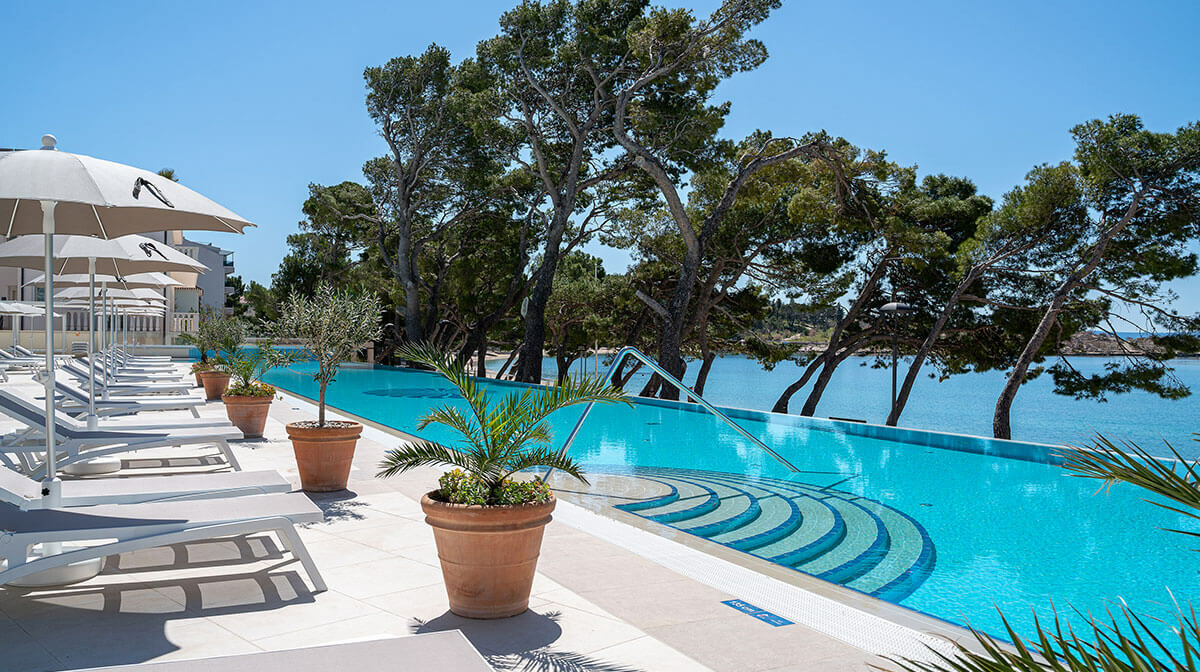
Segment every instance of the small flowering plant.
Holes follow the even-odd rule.
[[[502,505],[512,505],[530,503],[541,503],[549,501],[551,494],[548,484],[541,480],[521,481],[509,479],[502,482],[493,502],[489,501],[491,497],[486,484],[476,476],[464,472],[459,468],[443,474],[439,479],[439,493],[442,499],[451,503],[473,505],[487,505],[491,503]]]
[[[429,441],[418,441],[387,452],[380,466],[379,477],[389,477],[419,466],[444,465],[454,468],[440,478],[436,498],[452,503],[486,506],[513,505],[547,502],[552,496],[548,485],[542,480],[517,480],[513,476],[523,470],[538,467],[557,469],[587,483],[577,463],[551,446],[551,431],[547,419],[553,412],[569,406],[586,403],[630,403],[624,392],[611,386],[600,378],[568,378],[556,386],[524,389],[511,392],[495,403],[476,379],[468,374],[460,359],[430,346],[410,345],[398,350],[400,357],[429,366],[455,386],[466,404],[466,412],[454,404],[436,408],[420,419],[418,431],[437,423],[453,430],[462,438],[453,448]]]

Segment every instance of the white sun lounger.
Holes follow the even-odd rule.
[[[183,374],[172,370],[162,370],[164,371],[121,368],[110,366],[107,368],[109,377],[118,381],[133,382],[155,382],[170,381],[182,379]],[[104,367],[103,362],[94,362],[91,367],[99,375],[103,375]],[[84,358],[75,363],[84,366],[79,362],[89,362]]]
[[[126,382],[108,381],[107,388],[110,396],[120,396],[150,394],[188,394],[193,386],[181,380],[180,382]],[[62,370],[70,374],[83,384],[87,384],[89,379],[87,368],[77,362],[71,361],[62,367]],[[96,387],[98,391],[106,386],[102,378],[102,372],[98,371],[94,374]]]
[[[99,429],[143,431],[165,431],[188,430],[200,427],[227,427],[233,424],[226,418],[215,417],[205,418],[176,418],[164,419],[152,416],[125,416],[106,416],[101,422]],[[3,393],[27,403],[31,408],[44,415],[44,387],[25,384],[10,384],[4,388]],[[61,417],[56,420],[62,425],[78,430],[88,429],[86,423],[73,417]],[[172,401],[173,397],[159,397],[159,400]],[[179,399],[197,399],[194,397],[179,397]],[[175,409],[161,408],[160,410],[181,410]]]
[[[134,361],[114,356],[110,356],[102,359],[101,361],[106,361],[111,368],[115,371],[146,372],[155,372],[160,373],[173,372],[177,371],[176,367],[170,362],[144,362]]]
[[[233,469],[240,472],[240,466],[227,441],[243,438],[243,434],[234,426],[182,428],[167,430],[151,430],[130,425],[117,429],[88,430],[72,419],[56,415],[55,440],[59,457],[58,464],[60,468],[86,460],[144,449],[175,446],[215,444]],[[45,446],[40,436],[37,440],[0,444],[0,461],[35,478],[45,477],[45,467],[42,459]],[[0,412],[34,430],[44,427],[43,411],[6,390],[0,390]]]
[[[178,395],[148,395],[142,396],[111,397],[107,399],[96,399],[94,403],[97,416],[125,415],[147,411],[182,410],[190,411],[193,417],[200,418],[198,408],[207,404],[202,398]],[[63,397],[58,406],[78,419],[86,416],[89,408],[89,395],[76,382],[59,377],[55,381],[55,391]]]
[[[405,636],[340,643],[294,649],[195,659],[143,663],[75,671],[82,672],[272,672],[284,670],[291,672],[326,672],[330,670],[352,670],[356,672],[391,672],[436,670],[440,672],[494,672],[492,668],[459,629]]]
[[[9,502],[0,503],[0,557],[6,562],[0,570],[0,584],[8,583],[45,570],[130,551],[192,541],[273,531],[277,534],[284,548],[300,560],[316,592],[324,591],[326,586],[316,566],[295,529],[294,524],[320,522],[324,518],[321,510],[301,493],[282,493],[190,501],[177,501],[30,510],[23,511]],[[70,544],[102,542],[92,546],[65,549],[62,553],[29,559],[31,546],[51,542]]]
[[[107,504],[124,504],[181,499],[204,499],[245,495],[290,492],[293,486],[275,470],[227,472],[127,478],[100,478],[80,480],[62,480],[61,485],[61,508]],[[8,468],[0,467],[0,501],[6,501],[23,510],[42,508],[42,484],[25,475]]]
[[[162,355],[137,355],[130,353],[119,347],[112,347],[110,353],[114,356],[119,358],[124,361],[161,363],[165,362],[169,363],[173,361],[172,356]]]

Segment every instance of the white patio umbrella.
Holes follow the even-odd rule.
[[[110,287],[102,289],[96,289],[95,296],[105,295],[111,298],[120,299],[131,299],[143,301],[160,301],[165,303],[167,299],[153,290],[140,288],[131,290],[118,287]],[[65,300],[78,299],[86,299],[94,294],[87,287],[69,287],[55,293],[55,298],[60,298]]]
[[[144,273],[134,273],[120,277],[111,275],[97,273],[93,278],[86,273],[57,274],[53,276],[54,285],[63,287],[88,286],[93,282],[98,283],[105,283],[115,287],[119,286],[125,289],[148,288],[160,288],[180,286],[184,284],[164,273],[160,272],[148,272]],[[44,284],[44,274],[40,274],[24,284],[24,286]]]
[[[121,277],[127,273],[137,272],[204,271],[207,267],[185,254],[161,242],[139,235],[131,235],[108,239],[79,235],[54,235],[51,254],[55,259],[54,272],[58,274],[87,274],[92,296],[104,296],[96,292],[94,278],[97,272],[104,276]],[[31,268],[43,264],[44,236],[29,235],[18,237],[0,244],[0,265]],[[95,356],[95,307],[89,305],[89,359]],[[98,426],[98,419],[94,412],[95,382],[89,382],[89,408],[87,423],[90,428]],[[103,397],[108,397],[108,377],[106,373],[103,383]],[[107,286],[107,282],[101,282],[101,289]],[[44,284],[46,274],[40,276]]]
[[[44,234],[43,271],[46,276],[46,309],[53,313],[54,233],[85,235],[106,239],[132,234],[174,230],[241,231],[252,223],[192,190],[152,172],[90,157],[57,151],[54,135],[43,135],[41,150],[0,152],[0,224],[6,236]],[[43,504],[54,507],[61,505],[61,482],[57,476],[54,435],[55,421],[52,328],[47,320],[46,378],[45,383],[47,468]],[[33,583],[75,578],[61,575],[27,579]],[[46,545],[43,553],[57,553],[61,549],[55,544]]]
[[[45,315],[45,310],[26,303],[15,301],[0,301],[0,314],[6,314],[12,316],[12,343],[15,348],[19,343],[20,324],[19,319],[24,316],[41,316]]]

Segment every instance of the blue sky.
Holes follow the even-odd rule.
[[[476,42],[493,34],[499,12],[515,3],[486,0],[295,2],[7,2],[0,5],[0,146],[34,148],[45,131],[58,135],[60,148],[152,169],[173,167],[184,182],[260,225],[243,237],[203,234],[194,236],[236,251],[236,265],[243,277],[267,283],[285,252],[285,237],[295,230],[308,184],[361,180],[361,164],[385,149],[363,107],[362,69],[396,56],[417,53],[434,40],[461,58],[471,54]],[[726,133],[737,138],[758,127],[793,136],[822,128],[862,146],[885,149],[899,162],[973,179],[983,192],[998,198],[1036,164],[1070,158],[1069,128],[1080,121],[1117,112],[1136,112],[1154,130],[1171,130],[1200,116],[1200,3],[1189,0],[1132,3],[1103,1],[911,2],[868,0],[817,3],[789,0],[756,33],[772,52],[767,64],[724,85],[720,93],[734,102]],[[1200,279],[1177,284],[1185,312],[1200,312]],[[609,270],[621,270],[625,255],[604,253]],[[708,11],[716,1],[679,2]]]

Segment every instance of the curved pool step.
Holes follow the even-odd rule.
[[[847,529],[846,535],[838,546],[818,556],[793,564],[797,569],[835,583],[845,583],[869,571],[886,555],[890,546],[890,535],[887,527],[877,515],[855,499],[827,494],[829,503],[841,513]]]
[[[692,506],[675,510],[669,503],[657,508],[636,511],[640,514],[663,523],[663,516],[671,517],[672,526],[695,535],[707,537],[744,526],[754,521],[761,513],[757,497],[742,488],[720,481],[691,476],[681,478],[670,472],[664,473],[646,469],[641,475],[667,485],[679,491],[698,488],[706,493],[703,506]],[[716,506],[711,506],[707,492],[716,496]],[[682,506],[687,504],[687,497],[677,501],[683,502]]]
[[[665,496],[618,505],[622,509],[791,568],[891,601],[901,601],[930,576],[937,559],[932,541],[918,522],[906,514],[877,501],[825,487],[796,481],[698,470],[666,468],[636,468],[634,475],[662,484],[669,490]]]
[[[913,519],[904,513],[881,505],[876,513],[887,525],[891,540],[889,550],[872,569],[848,581],[846,585],[888,601],[898,601],[908,596],[930,575],[936,562],[936,549],[924,529]]]
[[[861,543],[870,533],[870,524],[865,525],[859,530],[860,552],[854,559],[838,561],[843,549],[832,551],[819,561],[825,564],[785,563],[829,581],[841,584],[880,598],[898,602],[913,592],[931,574],[936,563],[936,552],[932,540],[921,526],[907,514],[876,501],[848,493],[777,479],[770,479],[776,488],[800,492],[817,491],[822,496],[833,496],[854,505],[870,516],[874,522],[876,537],[869,546],[862,548]]]
[[[635,512],[639,515],[663,523],[672,523],[700,516],[716,509],[721,503],[720,497],[716,491],[710,487],[689,480],[653,473],[639,476],[672,487],[674,494],[656,498],[654,506],[636,506],[641,502],[618,505],[622,509]]]

